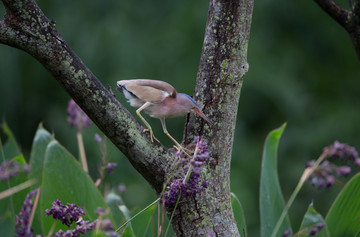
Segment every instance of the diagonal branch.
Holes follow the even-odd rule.
[[[354,46],[359,60],[360,60],[360,0],[355,0],[349,10],[345,10],[332,0],[313,0],[337,22],[346,29],[350,36]]]
[[[347,17],[349,12],[338,5],[332,0],[315,0],[316,3],[327,13],[342,26],[346,29],[347,27]]]
[[[75,53],[71,49],[64,40],[60,34],[55,28],[55,23],[47,18],[42,12],[33,0],[3,0],[6,10],[4,17],[0,22],[0,42],[27,52],[38,60],[54,77],[67,92],[114,144],[124,153],[135,168],[139,171],[158,193],[160,193],[163,185],[169,164],[173,164],[174,155],[165,148],[157,143],[151,143],[149,137],[142,133],[143,127],[133,117],[114,97],[110,91],[106,89]]]

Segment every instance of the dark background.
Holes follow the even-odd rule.
[[[240,100],[232,160],[231,189],[240,199],[244,208],[250,236],[258,236],[259,226],[258,196],[262,149],[266,134],[286,121],[288,125],[280,142],[278,168],[284,194],[287,199],[293,190],[308,160],[318,158],[323,147],[337,140],[360,148],[359,125],[359,106],[360,66],[348,34],[312,1],[274,1],[255,1],[248,54],[249,70],[245,77]],[[115,88],[117,79],[147,78],[167,81],[180,91],[192,95],[194,87],[200,56],[209,2],[204,0],[196,1],[148,1],[144,0],[132,1],[39,0],[37,2],[47,17],[55,20],[58,29],[71,47],[102,82]],[[77,156],[76,132],[66,123],[66,108],[70,97],[41,65],[26,53],[0,44],[0,116],[13,130],[26,157],[29,157],[32,139],[41,120],[47,129],[52,132],[61,143]],[[108,188],[114,188],[120,183],[124,183],[127,188],[124,198],[128,208],[144,207],[156,198],[146,181],[131,167],[127,159],[108,141],[108,159],[119,164],[111,176],[107,177]],[[324,216],[340,187],[319,191],[306,184],[289,212],[293,227],[297,228],[308,205],[313,201],[316,207]],[[93,138],[98,129],[94,125],[83,134],[92,177],[96,180],[101,153]],[[168,130],[177,140],[181,140],[185,118],[167,119]],[[171,142],[162,132],[160,121],[145,116],[153,127],[156,136],[167,146],[172,146]],[[116,92],[118,99],[125,105],[124,96]],[[0,11],[2,16],[5,10],[1,4]],[[134,115],[135,109],[127,106]]]

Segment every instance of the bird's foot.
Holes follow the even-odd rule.
[[[177,154],[181,154],[182,151],[186,156],[188,156],[190,158],[191,158],[193,157],[189,154],[192,154],[192,151],[184,147],[177,143],[178,144],[172,146],[177,150]]]
[[[153,132],[152,129],[144,129],[143,132],[149,132],[150,134],[150,138],[152,143],[154,141],[152,140],[156,140],[159,144],[161,142],[155,137]]]

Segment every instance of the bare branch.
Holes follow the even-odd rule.
[[[342,26],[345,28],[347,28],[347,21],[348,11],[342,8],[338,5],[332,0],[315,0],[316,3],[326,12],[335,20]]]
[[[313,0],[326,12],[336,21],[342,26],[344,27],[349,34],[351,38],[357,54],[359,61],[360,59],[360,0],[355,0],[352,6],[350,6],[350,10],[346,10],[342,8],[338,5],[332,0]]]

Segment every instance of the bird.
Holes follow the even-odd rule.
[[[192,111],[194,112],[211,124],[212,124],[211,120],[204,114],[194,99],[188,95],[183,93],[177,93],[176,89],[173,86],[166,82],[158,80],[144,79],[131,79],[129,80],[123,80],[117,81],[117,89],[124,94],[131,106],[137,108],[136,113],[147,127],[143,132],[149,132],[151,141],[155,140],[160,143],[158,139],[155,137],[152,129],[148,122],[144,119],[140,113],[143,110],[152,117],[160,119],[164,133],[174,142],[178,150],[184,150],[182,146],[173,138],[167,130],[165,120],[167,118],[171,118],[183,116]]]

